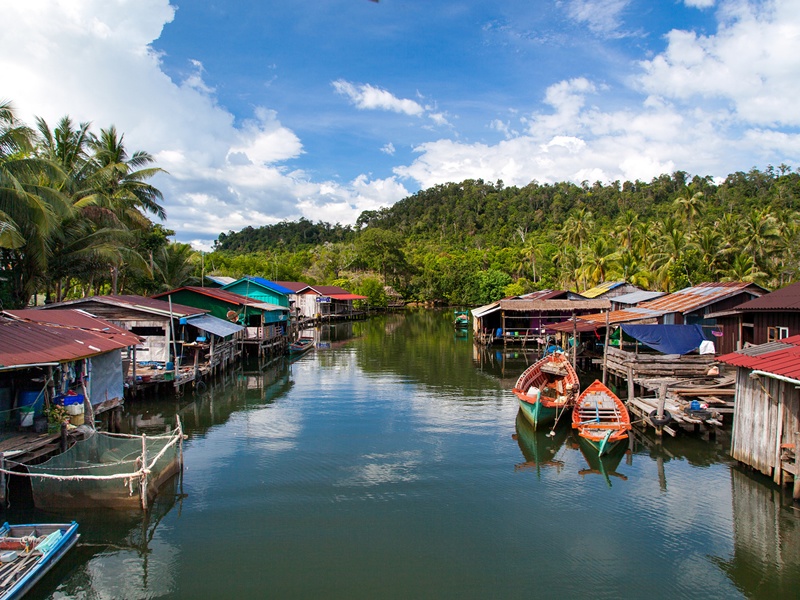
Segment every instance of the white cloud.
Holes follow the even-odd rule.
[[[343,80],[337,80],[331,83],[336,92],[349,98],[356,107],[362,110],[383,110],[415,116],[421,116],[425,110],[422,105],[412,100],[399,98],[387,91],[369,84],[356,85]]]
[[[621,14],[629,4],[631,0],[570,0],[566,6],[568,16],[579,23],[585,23],[591,31],[601,34],[609,34],[618,30],[621,19]]]
[[[716,1],[717,0],[684,0],[685,5],[691,7],[703,9],[713,7]]]
[[[359,183],[356,188],[312,182],[304,172],[289,171],[280,164],[304,152],[298,135],[282,125],[274,111],[262,106],[254,106],[253,117],[238,124],[232,114],[217,103],[213,88],[204,82],[204,66],[198,61],[190,61],[188,77],[176,83],[163,72],[160,57],[150,46],[176,14],[168,0],[73,0],[57,2],[0,0],[3,22],[4,51],[0,54],[0,88],[3,97],[11,99],[19,117],[30,124],[39,115],[52,124],[67,113],[77,122],[92,121],[95,130],[113,124],[123,133],[128,150],[149,150],[170,176],[159,176],[155,182],[164,194],[169,227],[177,231],[181,239],[193,239],[198,247],[207,246],[221,232],[303,217],[315,220],[329,218],[352,224],[363,206],[372,208],[378,203],[390,204],[407,195],[404,187],[391,180]],[[423,109],[410,100],[396,104],[417,115]],[[379,92],[364,95],[366,105],[380,104],[382,96]],[[332,186],[333,196],[325,191]]]
[[[744,122],[762,125],[800,126],[800,80],[797,76],[800,71],[800,2],[796,0],[775,0],[761,3],[731,2],[724,4],[719,30],[715,35],[703,36],[691,31],[675,30],[668,33],[668,49],[653,59],[642,63],[645,73],[641,80],[642,88],[648,93],[682,101],[715,100],[729,105],[737,118]]]
[[[525,185],[530,182],[581,181],[645,180],[679,169],[702,175],[721,176],[756,165],[800,163],[800,135],[777,128],[800,126],[800,77],[800,0],[776,0],[766,3],[727,2],[721,7],[719,32],[704,37],[690,31],[671,31],[665,51],[640,65],[641,74],[630,78],[632,90],[646,92],[639,105],[629,104],[629,108],[606,111],[587,103],[588,96],[602,102],[608,88],[583,77],[555,83],[544,92],[544,103],[553,109],[549,112],[538,111],[521,118],[522,133],[516,134],[512,125],[495,120],[489,125],[507,138],[495,144],[460,143],[449,140],[430,141],[414,148],[419,155],[412,164],[395,168],[397,175],[416,179],[425,187],[466,178],[501,179],[508,185]]]
[[[381,152],[382,152],[390,156],[395,154],[396,150],[394,146],[391,142],[390,142],[386,144],[381,148]]]

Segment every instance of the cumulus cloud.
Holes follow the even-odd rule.
[[[408,99],[402,99],[383,89],[367,84],[356,85],[343,80],[336,80],[331,84],[336,92],[347,97],[356,107],[362,110],[382,110],[406,114],[413,116],[419,116],[423,114],[425,109],[418,102]]]
[[[213,87],[206,83],[203,63],[191,60],[182,81],[174,81],[164,73],[160,57],[151,46],[177,14],[167,0],[141,0],[135,3],[118,0],[71,0],[67,2],[14,2],[2,1],[4,50],[0,55],[0,86],[3,96],[12,100],[20,118],[31,124],[38,115],[53,123],[66,113],[76,121],[94,121],[95,129],[113,124],[124,133],[128,150],[148,150],[169,174],[153,181],[164,193],[169,227],[177,231],[181,239],[192,240],[199,246],[208,245],[220,232],[304,217],[315,220],[331,217],[333,222],[353,223],[363,207],[374,207],[377,203],[391,204],[408,193],[393,180],[361,183],[357,186],[312,181],[305,172],[285,168],[284,162],[302,155],[304,145],[295,133],[283,125],[274,111],[264,106],[254,106],[252,117],[238,122],[234,115],[218,104]],[[399,104],[414,113],[414,101]],[[366,104],[379,101],[365,97]]]
[[[800,163],[800,137],[794,130],[800,122],[800,80],[794,74],[800,72],[800,55],[797,42],[800,37],[800,1],[779,0],[763,3],[721,2],[719,30],[704,37],[692,31],[673,31],[668,34],[666,50],[649,60],[639,63],[640,71],[630,77],[632,91],[643,92],[640,103],[616,110],[603,110],[589,101],[602,102],[609,85],[581,78],[556,82],[547,88],[542,101],[552,110],[532,112],[519,119],[520,134],[512,123],[493,120],[488,126],[507,138],[495,144],[457,142],[450,140],[432,141],[416,146],[417,160],[395,169],[396,175],[416,179],[425,187],[466,178],[501,179],[508,185],[525,185],[534,179],[541,182],[643,180],[679,169],[703,175],[721,176],[759,164]],[[573,3],[573,9],[588,7],[587,3]]]

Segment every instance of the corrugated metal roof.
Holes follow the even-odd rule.
[[[282,294],[287,295],[295,293],[290,289],[273,282],[260,277],[252,276],[247,276],[231,282],[222,287],[224,289],[228,289],[241,282],[251,282],[257,285]]]
[[[223,302],[237,306],[248,306],[257,307],[259,301],[219,288],[207,288],[196,286],[183,286],[183,287],[155,295],[154,298],[163,298],[181,291],[189,291],[212,298],[216,299]]]
[[[205,278],[216,283],[219,285],[223,286],[227,285],[236,281],[236,279],[232,277],[224,276],[218,276],[206,275]]]
[[[100,334],[105,338],[120,343],[125,347],[138,344],[140,340],[138,336],[105,320],[96,317],[84,311],[76,309],[45,310],[35,309],[24,309],[22,310],[4,311],[4,314],[21,321],[29,321],[46,325],[52,325],[58,327],[64,327],[94,332]]]
[[[795,283],[744,303],[736,308],[736,312],[771,310],[796,310],[800,311],[800,282]]]
[[[607,313],[595,313],[587,315],[579,315],[578,318],[597,324],[599,326],[604,326],[607,322],[611,325],[649,319],[656,319],[665,313],[662,311],[654,311],[643,307],[643,305],[626,309],[618,310]]]
[[[613,303],[616,303],[630,305],[635,305],[664,296],[667,292],[639,290],[639,291],[633,292],[615,297],[611,299]]]
[[[77,308],[85,304],[94,302],[136,310],[151,314],[170,316],[170,306],[168,301],[134,295],[106,295],[104,296],[94,296],[47,305],[40,309],[49,310],[68,308]],[[198,308],[172,303],[172,316],[178,318],[207,313],[205,309]]]
[[[761,287],[751,283],[743,282],[728,282],[724,283],[702,283],[641,304],[636,308],[646,308],[664,313],[671,313],[676,312],[685,314],[707,306],[745,291],[749,291],[756,295],[760,295],[765,291]]]
[[[74,361],[116,350],[138,343],[138,337],[131,334],[126,335],[133,339],[122,338],[116,329],[110,333],[106,332],[37,322],[6,319],[0,319],[0,366],[7,367],[45,363]],[[114,327],[109,322],[108,327]]]
[[[366,299],[369,297],[360,295],[348,293],[342,293],[338,294],[330,294],[330,298],[343,301],[352,300],[361,300]]]
[[[202,330],[219,336],[223,338],[234,334],[245,329],[243,326],[209,315],[200,315],[186,319],[187,323]]]
[[[583,298],[592,299],[608,292],[626,283],[625,281],[614,281],[610,282],[605,282],[579,293]]]
[[[480,307],[471,311],[474,316],[480,317],[498,310],[509,312],[549,312],[568,313],[574,310],[601,310],[610,308],[610,303],[608,299],[590,300],[568,300],[564,299],[544,300],[533,300],[512,298],[504,299],[486,306]]]
[[[795,380],[800,380],[800,335],[796,335],[777,342],[756,346],[743,350],[720,356],[717,360],[734,366],[747,368]],[[756,353],[759,348],[766,352]]]
[[[302,282],[277,281],[273,282],[288,289],[293,293],[297,293],[301,290],[310,286],[306,283]]]
[[[555,299],[566,298],[567,296],[567,292],[563,290],[553,290],[545,289],[514,297],[518,299],[535,300]]]

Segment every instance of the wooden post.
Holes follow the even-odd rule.
[[[628,401],[633,400],[635,393],[635,385],[634,380],[633,367],[629,365],[627,368],[627,379]]]
[[[67,426],[66,422],[61,422],[60,439],[60,447],[61,453],[66,452],[67,448]]]
[[[577,348],[577,322],[575,314],[573,309],[572,315],[573,327],[573,336],[572,341],[573,339],[572,358],[572,366],[574,370],[576,368]]]
[[[140,497],[142,509],[147,511],[148,505],[147,494],[148,474],[147,476],[148,461],[147,452],[146,435],[142,433],[142,457],[141,455],[143,474],[140,483]]]
[[[604,352],[603,357],[603,368],[602,381],[605,386],[607,379],[607,359],[609,343],[609,330],[610,326],[609,321],[610,317],[608,311],[606,311],[605,324]]]
[[[504,310],[501,314],[502,318],[502,327],[501,332],[503,340],[503,345],[505,349],[507,341],[506,321],[505,312]]]
[[[663,418],[666,399],[667,382],[661,382],[659,389],[659,395],[657,407],[656,418],[659,420]],[[658,436],[663,436],[663,426],[656,426],[655,431]]]
[[[794,441],[795,449],[795,469],[793,489],[793,500],[796,502],[800,502],[800,432],[795,432]]]
[[[0,505],[5,508],[6,504],[6,476],[5,472],[0,472]],[[4,453],[0,452],[0,469],[6,470],[6,467]],[[796,478],[796,483],[800,478]]]

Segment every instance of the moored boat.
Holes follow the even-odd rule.
[[[540,427],[555,422],[565,410],[571,408],[579,390],[580,385],[578,375],[563,352],[555,352],[544,357],[526,369],[519,377],[512,391],[518,398],[522,414],[535,430]]]
[[[21,598],[47,573],[78,540],[78,524],[74,522],[55,525],[50,523],[13,525],[6,523],[0,528],[0,600],[7,600]]]
[[[300,337],[299,339],[289,345],[289,355],[296,355],[301,354],[306,352],[314,347],[314,338],[310,337]]]
[[[574,406],[572,418],[572,427],[577,430],[580,437],[585,440],[597,451],[599,456],[607,455],[620,442],[628,437],[627,432],[631,429],[630,416],[623,402],[607,387],[600,381],[596,380],[582,392]]]
[[[470,324],[470,319],[468,311],[454,311],[454,328],[464,330],[469,328]]]

